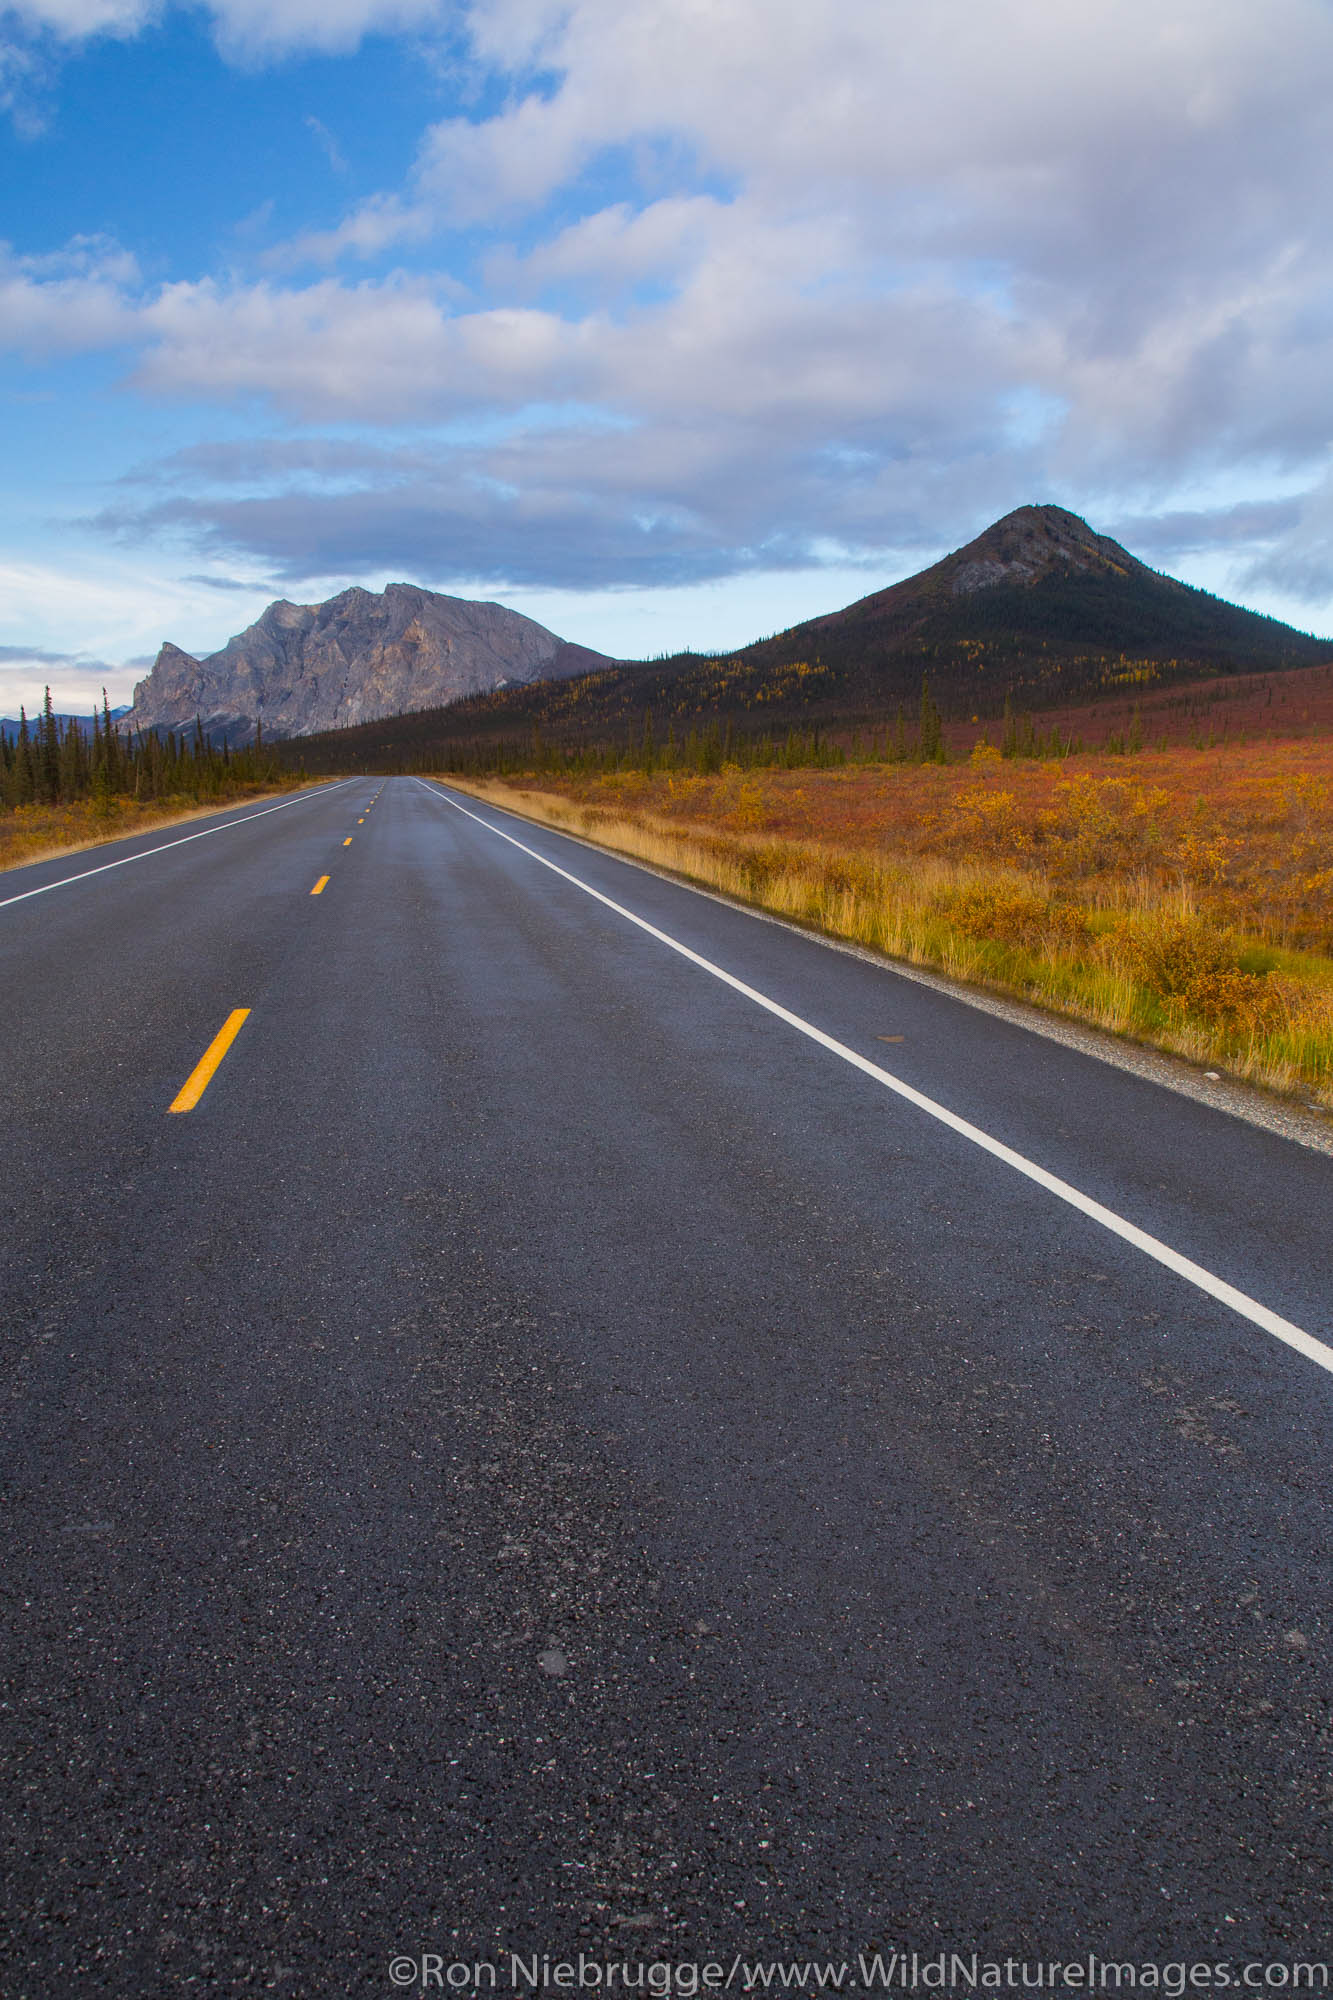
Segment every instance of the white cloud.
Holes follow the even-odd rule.
[[[248,603],[244,596],[222,597],[203,585],[173,578],[160,563],[72,548],[64,556],[38,562],[0,561],[0,595],[4,712],[13,713],[21,700],[32,710],[49,682],[57,708],[73,710],[88,706],[105,684],[113,705],[128,698],[165,635],[179,635],[187,649],[195,641],[216,645],[256,616],[275,593],[266,586],[256,586]],[[78,653],[68,650],[77,633]]]
[[[159,14],[158,0],[20,0],[10,11],[18,24],[30,31],[45,31],[64,40],[76,41],[100,34],[130,35],[139,31]]]
[[[100,707],[104,687],[113,706],[121,705],[120,690],[130,674],[141,676],[144,668],[121,662],[106,662],[82,655],[56,654],[37,649],[0,647],[0,715],[16,719],[24,708],[30,720],[40,713],[49,686],[55,712],[89,715],[95,705]]]
[[[224,53],[238,60],[274,59],[295,51],[350,52],[369,34],[390,34],[413,31],[438,22],[451,10],[447,0],[213,0],[211,7],[217,40]]]
[[[450,10],[447,0],[272,0],[217,0],[209,7],[220,46],[238,60],[281,56],[294,50],[351,51],[368,33],[392,33],[419,28],[443,18]],[[102,34],[126,36],[139,32],[163,13],[168,0],[22,0],[10,10],[20,29],[74,43]]]
[[[764,219],[741,204],[729,204],[707,195],[668,197],[638,209],[624,201],[587,215],[521,256],[510,245],[495,249],[486,261],[485,275],[491,289],[529,297],[546,287],[572,280],[590,287],[594,294],[611,297],[646,281],[678,282],[725,239],[752,238]],[[799,247],[789,240],[784,256],[789,266]],[[820,262],[826,253],[825,242],[820,241]]]
[[[348,255],[372,260],[393,247],[431,237],[436,225],[429,210],[391,195],[380,195],[362,202],[333,229],[303,232],[265,252],[261,262],[270,269],[291,270],[305,265],[332,266]]]
[[[307,129],[311,132],[333,171],[344,175],[348,170],[348,163],[334,135],[320,119],[312,114],[307,114],[304,121]]]
[[[170,285],[140,310],[138,326],[146,347],[135,380],[154,393],[217,398],[266,398],[277,408],[308,420],[349,419],[393,423],[433,418],[483,402],[512,405],[531,395],[537,383],[559,394],[558,382],[577,377],[578,332],[544,313],[510,308],[452,318],[425,280],[402,277],[350,287],[328,280],[297,290],[263,284],[226,290],[208,282]]]
[[[803,0],[476,0],[465,15],[477,68],[510,88],[494,115],[446,118],[425,135],[410,178],[269,254],[266,282],[214,279],[147,288],[109,245],[71,246],[62,263],[0,262],[0,337],[29,351],[126,344],[143,396],[261,405],[285,423],[404,428],[507,417],[510,428],[483,448],[352,472],[346,491],[289,468],[277,488],[219,498],[202,484],[171,517],[204,541],[286,566],[348,562],[399,533],[414,550],[483,522],[503,567],[614,581],[615,564],[680,562],[682,575],[800,561],[825,538],[859,551],[955,538],[993,509],[1047,495],[1142,514],[1181,510],[1180,490],[1205,478],[1319,480],[1333,428],[1333,214],[1325,195],[1333,100],[1333,9],[1309,0],[1092,0],[1061,10],[1045,0],[844,0],[822,11]],[[223,47],[254,56],[302,46],[349,47],[363,32],[449,21],[436,0],[213,0]],[[1289,520],[1255,551],[1309,585],[1333,576],[1314,501],[1304,528]],[[481,240],[475,294],[453,273],[381,269],[462,224]],[[350,255],[375,263],[376,276],[295,284],[282,273]],[[562,429],[522,414],[565,405],[612,420]]]
[[[132,257],[103,240],[79,237],[63,251],[42,257],[16,257],[8,245],[0,244],[0,348],[11,348],[41,359],[53,353],[72,353],[114,345],[136,335],[134,306],[127,289],[138,276]]]
[[[499,117],[478,124],[454,119],[435,128],[425,158],[471,212],[488,195],[497,207],[550,192],[597,149],[661,133],[686,139],[705,162],[738,176],[769,199],[837,193],[855,208],[878,208],[892,229],[915,214],[933,234],[957,204],[958,220],[1031,203],[1036,234],[1088,225],[1087,195],[1098,190],[1105,217],[1144,182],[1144,168],[1198,160],[1198,148],[1247,130],[1280,155],[1297,135],[1269,125],[1280,111],[1324,128],[1314,70],[1327,64],[1333,25],[1317,0],[1277,0],[1260,12],[1244,0],[1089,0],[1078,8],[1054,9],[1044,0],[1003,0],[983,9],[972,0],[846,0],[824,11],[790,0],[477,0],[469,21],[482,58],[513,74],[538,65],[560,78],[554,92],[521,97]],[[1150,211],[1134,217],[1138,229],[1154,226]]]

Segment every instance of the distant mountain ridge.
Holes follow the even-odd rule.
[[[275,602],[252,627],[203,661],[165,644],[127,719],[132,727],[191,727],[198,714],[211,735],[249,738],[258,720],[268,735],[310,738],[309,758],[332,770],[345,757],[393,762],[541,738],[571,745],[641,736],[649,719],[658,733],[728,725],[745,734],[791,729],[877,729],[918,704],[925,679],[948,719],[998,718],[1007,701],[1021,711],[1048,711],[1215,677],[1286,671],[1333,661],[1333,643],[1234,605],[1154,570],[1076,515],[1052,504],[1019,507],[930,568],[853,603],[721,656],[624,663],[570,643],[512,611],[393,583],[380,595],[353,588],[315,607]]]
[[[550,743],[624,742],[642,734],[649,717],[657,734],[728,724],[745,735],[791,728],[865,729],[891,724],[899,707],[913,715],[926,679],[946,718],[999,717],[1007,700],[1020,712],[1056,709],[1204,678],[1309,667],[1333,660],[1333,641],[1321,639],[1162,575],[1065,508],[1034,504],[1016,509],[936,564],[864,599],[718,657],[687,654],[648,663],[610,663],[587,677],[480,693],[427,716],[407,717],[318,749],[332,769],[339,755],[415,758],[489,744],[530,742],[534,728]]]
[[[99,718],[103,713],[101,700],[84,711],[54,711],[54,719],[63,728],[74,722],[86,733],[91,727],[92,712],[95,705]],[[0,721],[0,732],[12,741],[18,737],[22,721],[21,717],[2,717]],[[33,712],[26,715],[29,731],[33,734],[40,728],[42,720],[42,708],[35,705]],[[123,722],[128,714],[128,704],[109,708],[112,722]]]
[[[278,599],[253,624],[206,658],[195,657],[169,641],[162,646],[150,674],[136,685],[126,724],[132,728],[190,728],[198,717],[211,738],[249,739],[258,723],[269,737],[301,736],[431,707],[509,684],[568,676],[609,664],[603,655],[565,641],[531,619],[498,604],[460,599],[404,583],[391,583],[379,594],[355,586],[320,604],[300,605]]]

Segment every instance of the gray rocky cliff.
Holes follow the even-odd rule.
[[[389,584],[381,594],[354,587],[317,606],[276,601],[246,630],[208,657],[199,660],[168,641],[148,677],[137,685],[127,723],[131,728],[191,727],[198,715],[212,737],[248,738],[259,721],[270,736],[297,736],[437,706],[502,684],[578,674],[609,663],[599,653],[565,642],[531,619],[495,603],[466,601],[406,584]]]
[[[1093,530],[1085,521],[1064,509],[1050,505],[1020,507],[991,526],[980,537],[935,566],[954,596],[963,596],[1001,584],[1035,583],[1057,570],[1109,574],[1122,578],[1135,574],[1146,576],[1152,573],[1117,542]]]

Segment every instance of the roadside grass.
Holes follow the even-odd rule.
[[[448,780],[462,790],[784,917],[976,986],[1003,993],[1333,1109],[1333,745],[1304,745],[1269,760],[1263,751],[1162,752],[1148,781],[1128,781],[1112,759],[1071,760],[1057,767],[1015,767],[983,753],[963,767],[880,766],[848,771],[743,772],[731,766],[716,777],[629,773],[594,779]]]
[[[86,798],[59,805],[31,804],[0,810],[0,872],[107,843],[159,826],[169,826],[210,815],[250,799],[301,788],[293,784],[249,784],[223,791],[205,801],[179,794],[142,802],[123,795]]]

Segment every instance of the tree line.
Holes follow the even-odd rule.
[[[286,774],[263,740],[259,725],[253,743],[237,749],[210,744],[197,717],[193,731],[122,731],[111,714],[104,689],[101,711],[94,709],[88,725],[55,715],[48,686],[41,714],[30,722],[23,708],[14,735],[0,731],[0,798],[7,809],[28,805],[61,805],[85,799],[127,797],[141,802],[177,796],[202,802],[225,796],[242,787],[281,782]]]
[[[395,756],[386,743],[367,761],[366,768],[427,772],[447,770],[469,777],[532,775],[594,776],[622,772],[714,775],[730,764],[742,769],[835,767],[859,764],[946,764],[952,760],[943,718],[927,678],[912,720],[901,705],[894,721],[830,733],[818,726],[759,732],[734,719],[717,718],[681,733],[671,724],[663,737],[650,710],[634,734],[579,741],[563,733],[551,739],[537,723],[528,735],[459,740],[440,730],[414,747],[404,742]],[[998,749],[1005,758],[1065,758],[1085,748],[1080,737],[1055,727],[1037,730],[1031,717],[1018,718],[1006,702]],[[302,743],[301,764],[311,745]]]

